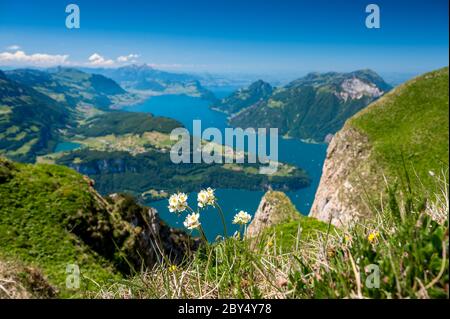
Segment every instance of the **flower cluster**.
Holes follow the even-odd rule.
[[[200,216],[200,214],[198,213],[194,213],[187,215],[187,216],[183,224],[187,229],[192,230],[197,228],[200,227],[201,224],[199,220]]]
[[[170,196],[169,201],[169,205],[168,207],[170,212],[176,212],[180,213],[185,211],[186,210],[188,206],[187,201],[188,196],[184,193],[178,193]]]
[[[246,212],[241,210],[235,215],[233,220],[233,224],[237,224],[244,225],[250,222],[251,218],[251,215]]]
[[[216,198],[214,192],[214,190],[208,187],[206,190],[201,190],[198,194],[197,199],[198,203],[198,207],[203,208],[207,206],[214,206],[216,202]]]
[[[199,207],[196,212],[187,204],[188,196],[184,193],[179,192],[171,195],[168,201],[169,205],[168,206],[170,212],[175,213],[181,213],[188,210],[192,213],[187,215],[183,223],[186,228],[190,230],[199,229],[206,242],[206,238],[202,229],[200,221],[200,209],[204,208],[208,206],[213,206],[217,209],[222,220],[222,223],[224,227],[224,238],[227,237],[226,223],[221,207],[217,204],[217,200],[213,189],[208,187],[208,188],[202,190],[198,193],[197,200],[197,206]],[[233,223],[235,224],[244,225],[249,223],[251,219],[251,215],[244,211],[240,211],[234,216]]]

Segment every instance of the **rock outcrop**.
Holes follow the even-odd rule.
[[[322,176],[320,182],[310,214],[310,216],[326,222],[330,221],[333,225],[338,226],[345,225],[353,221],[356,221],[363,217],[368,212],[367,200],[364,196],[364,190],[371,189],[380,183],[380,180],[376,180],[378,175],[373,173],[375,169],[370,157],[371,153],[371,147],[366,136],[357,130],[353,128],[346,126],[332,138],[327,150],[327,156],[324,164]]]
[[[199,240],[191,237],[181,230],[172,228],[160,219],[156,209],[139,205],[133,197],[125,194],[113,194],[106,198],[102,197],[93,187],[93,181],[84,176],[89,185],[89,190],[96,202],[93,208],[69,217],[69,227],[86,243],[100,254],[113,261],[118,269],[127,273],[131,268],[138,269],[142,267],[151,267],[167,258],[173,263],[179,263],[191,252],[196,250],[200,244]]]
[[[261,233],[262,231],[271,226],[294,220],[298,220],[301,216],[285,193],[277,191],[268,191],[263,197],[255,214],[253,219],[248,228],[246,234],[247,237],[254,237]]]

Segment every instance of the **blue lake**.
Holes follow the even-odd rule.
[[[141,104],[128,107],[125,110],[137,112],[149,112],[155,115],[170,117],[179,121],[192,132],[193,120],[202,119],[202,130],[214,126],[222,131],[227,127],[227,115],[208,108],[209,102],[200,99],[182,95],[154,96]],[[306,170],[312,181],[309,187],[287,193],[293,203],[302,214],[308,214],[316,192],[322,171],[323,162],[325,158],[327,145],[323,144],[311,144],[292,139],[285,139],[279,138],[278,161],[294,164]],[[264,191],[251,191],[231,189],[217,189],[216,193],[220,204],[226,216],[228,223],[229,233],[234,232],[238,228],[230,223],[234,214],[241,209],[254,214],[263,195]],[[222,235],[222,228],[219,217],[213,209],[208,209],[202,216],[202,224],[209,240],[213,240],[218,235]],[[167,199],[150,203],[158,210],[163,219],[174,227],[183,227],[183,217],[178,217],[167,210]],[[197,194],[189,194],[191,207],[195,207]],[[222,91],[220,95],[225,95]]]
[[[83,145],[77,143],[69,142],[61,142],[57,144],[54,150],[55,153],[60,152],[67,151],[71,151],[79,148]]]

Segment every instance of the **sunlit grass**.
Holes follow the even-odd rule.
[[[176,266],[169,263],[157,264],[154,268],[143,270],[130,278],[101,288],[99,292],[89,294],[89,297],[100,298],[278,298],[448,298],[448,190],[447,171],[435,178],[437,192],[430,194],[422,189],[427,198],[425,205],[422,198],[414,198],[411,204],[401,200],[405,195],[391,192],[373,219],[364,223],[357,223],[345,229],[307,225],[315,222],[309,219],[284,227],[285,232],[280,232],[279,226],[269,229],[258,237],[242,239],[239,235],[205,246],[196,253],[194,258]],[[374,267],[379,270],[379,276],[374,277]],[[291,237],[287,246],[285,241],[287,236]]]

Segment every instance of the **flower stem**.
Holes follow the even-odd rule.
[[[189,205],[186,207],[188,210],[189,211],[192,213],[196,213]]]
[[[227,231],[225,219],[223,212],[219,204],[216,203],[215,205],[219,212],[219,214],[221,218],[223,226],[224,235],[224,239],[228,238],[227,237]]]
[[[198,229],[199,229],[200,234],[206,245],[208,245],[208,241],[205,234],[203,229],[201,225],[200,225]]]

